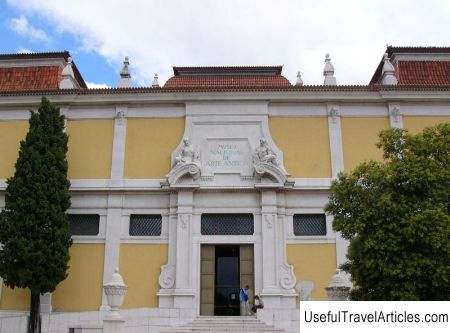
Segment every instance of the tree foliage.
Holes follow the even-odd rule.
[[[0,242],[3,246],[0,252],[0,273],[6,285],[12,288],[29,288],[31,293],[30,326],[34,320],[36,325],[39,318],[39,295],[48,292],[54,291],[58,283],[65,279],[67,275],[71,238],[66,211],[70,206],[69,183],[67,179],[67,171],[68,167],[66,157],[68,137],[64,131],[64,117],[59,115],[59,110],[44,97],[37,112],[31,112],[29,123],[29,130],[24,141],[20,143],[19,156],[15,165],[15,174],[7,180],[5,203],[5,208],[0,214]],[[35,328],[29,326],[29,332],[34,332]]]
[[[349,174],[340,174],[337,180],[332,184],[330,200],[325,209],[328,214],[334,215],[333,228],[349,241],[348,262],[342,266],[343,270],[351,274],[355,287],[350,296],[355,300],[450,300],[450,224],[449,209],[450,187],[450,123],[426,129],[417,135],[410,135],[406,130],[394,129],[381,132],[378,146],[384,150],[384,162],[370,162],[361,164]]]

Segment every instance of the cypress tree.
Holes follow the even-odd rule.
[[[25,139],[20,144],[19,156],[16,162],[14,175],[7,180],[5,208],[0,214],[0,242],[2,246],[0,253],[0,274],[9,288],[28,288],[31,294],[28,333],[40,332],[40,295],[55,290],[56,286],[67,277],[69,257],[69,248],[72,243],[66,211],[70,206],[69,182],[67,178],[68,165],[66,158],[68,138],[64,130],[64,116],[59,115],[59,109],[43,97],[37,113],[31,111],[29,130]]]

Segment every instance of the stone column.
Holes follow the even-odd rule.
[[[262,242],[261,246],[262,252],[262,289],[261,296],[263,297],[266,308],[274,308],[278,309],[296,307],[295,301],[296,295],[294,288],[296,282],[292,267],[286,263],[285,251],[284,248],[286,245],[284,240],[283,217],[278,218],[277,209],[277,194],[274,190],[261,191],[261,202],[262,224],[261,228],[262,234]]]
[[[344,162],[342,141],[340,112],[339,105],[328,104],[327,107],[330,147],[331,157],[332,177],[336,178],[338,173],[344,170]]]
[[[175,308],[188,308],[190,309],[196,306],[195,301],[195,289],[193,285],[193,273],[192,251],[194,250],[192,244],[192,234],[191,234],[193,214],[193,191],[179,191],[178,196],[177,223],[176,228],[176,253],[175,276],[174,305]]]
[[[121,224],[123,201],[123,195],[119,194],[110,194],[108,197],[108,207],[106,221],[105,248],[103,279],[103,284],[107,283],[109,278],[114,272],[115,268],[119,266],[120,244]],[[103,292],[101,310],[109,310],[106,299],[106,296]]]
[[[121,185],[123,178],[124,166],[125,154],[126,134],[127,120],[126,115],[127,111],[127,107],[121,106],[116,106],[115,112],[116,112],[114,131],[113,147],[112,152],[111,178],[110,182],[112,186]]]
[[[173,295],[175,280],[175,266],[176,262],[177,240],[177,222],[178,218],[177,209],[177,193],[174,192],[170,194],[170,202],[168,234],[168,260],[167,264],[162,266],[159,278],[159,284],[161,288],[158,293],[159,301],[159,307],[164,308],[174,308]]]

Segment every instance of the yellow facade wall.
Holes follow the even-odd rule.
[[[317,300],[329,300],[324,289],[329,283],[336,270],[336,249],[335,244],[287,244],[287,260],[289,264],[293,265],[297,283],[304,280],[310,280],[314,282],[315,288],[312,294],[312,297]]]
[[[450,117],[421,117],[417,116],[417,117],[404,116],[403,119],[403,124],[404,128],[408,130],[411,134],[415,134],[422,131],[425,127],[429,127],[434,126],[440,123],[450,123]]]
[[[58,285],[52,296],[52,305],[55,311],[66,311],[70,312],[83,311],[91,311],[98,310],[101,304],[102,298],[103,273],[104,263],[104,244],[73,244],[70,249],[69,275],[66,279]]]
[[[379,141],[378,134],[381,130],[390,129],[389,118],[355,118],[341,118],[342,141],[343,145],[344,165],[346,171],[350,171],[362,162],[371,160],[382,161],[382,150],[377,148],[376,145]]]
[[[125,282],[128,286],[128,291],[124,301],[123,308],[153,307],[158,307],[158,298],[156,294],[160,289],[158,281],[162,265],[167,264],[168,248],[167,244],[122,244],[120,248],[120,272]]]
[[[111,171],[112,151],[114,131],[114,120],[69,120],[67,126],[67,134],[69,135],[68,152],[67,156],[69,168],[68,169],[68,177],[72,179],[109,179]]]
[[[136,178],[140,179],[149,178],[164,178],[171,168],[171,154],[180,142],[184,132],[184,118],[157,118],[153,119],[128,119],[127,124],[125,158],[125,166],[124,168],[125,178]]]
[[[327,118],[301,118],[271,117],[269,120],[269,126],[272,137],[279,148],[283,151],[285,168],[293,177],[302,178],[326,178],[331,177],[331,162]]]
[[[0,179],[5,179],[9,177],[13,176],[15,169],[15,164],[18,157],[19,149],[20,145],[20,141],[24,139],[28,130],[28,121],[0,121]]]
[[[29,311],[30,299],[30,294],[29,289],[25,289],[19,288],[11,289],[3,285],[2,294],[0,301],[0,310],[19,311]]]

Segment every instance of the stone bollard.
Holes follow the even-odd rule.
[[[103,333],[122,333],[125,320],[120,314],[119,309],[122,304],[127,291],[127,286],[125,285],[122,277],[119,273],[117,267],[115,271],[112,275],[110,282],[104,285],[104,291],[107,298],[108,305],[110,306],[110,312],[106,316],[103,321]]]
[[[335,274],[332,278],[329,284],[325,289],[328,297],[330,301],[348,301],[349,293],[351,288],[348,284],[347,280],[343,275],[342,277],[341,270],[337,269]]]

